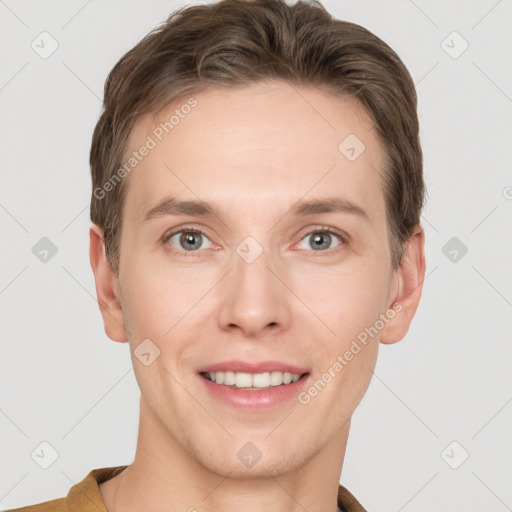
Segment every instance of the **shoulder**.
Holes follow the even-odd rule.
[[[338,492],[338,506],[341,512],[367,512],[363,506],[347,488],[340,484],[339,483]]]
[[[71,487],[66,497],[8,510],[1,512],[74,512],[78,511],[83,512],[107,512],[98,485],[112,478],[124,470],[127,466],[123,466],[117,466],[92,469],[82,480]]]
[[[3,512],[69,512],[66,498],[59,498],[37,504],[35,504],[19,508],[10,509]]]

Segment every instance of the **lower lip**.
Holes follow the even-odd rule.
[[[307,374],[295,382],[289,384],[277,386],[259,390],[245,390],[214,383],[197,373],[199,379],[203,382],[209,392],[221,401],[237,409],[254,410],[268,409],[287,401],[296,396],[304,386],[310,374]]]

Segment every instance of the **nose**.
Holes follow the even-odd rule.
[[[243,336],[257,338],[289,328],[291,316],[290,305],[291,293],[283,283],[286,279],[285,272],[276,261],[272,261],[267,252],[263,251],[254,261],[244,259],[238,253],[234,253],[234,266],[225,279],[221,294],[221,303],[219,311],[219,319],[220,327],[224,330],[239,330]]]

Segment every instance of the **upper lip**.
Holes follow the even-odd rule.
[[[224,372],[228,371],[250,373],[254,374],[259,373],[278,371],[301,375],[308,372],[307,369],[291,364],[278,361],[266,360],[268,361],[253,362],[238,360],[230,360],[232,361],[227,361],[206,365],[197,369],[197,373],[206,372]]]

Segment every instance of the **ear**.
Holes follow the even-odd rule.
[[[103,229],[93,223],[90,228],[90,262],[94,274],[97,298],[99,306],[103,319],[105,332],[110,339],[119,342],[127,342],[127,337],[121,303],[119,297],[119,282],[106,257],[103,234]]]
[[[391,297],[392,308],[395,312],[395,316],[387,323],[381,332],[380,342],[386,344],[391,344],[399,341],[403,339],[407,333],[420,301],[425,275],[425,264],[424,247],[425,237],[423,228],[418,224],[413,234],[405,245],[400,266],[396,271],[396,278],[398,282],[397,290],[394,299]]]

